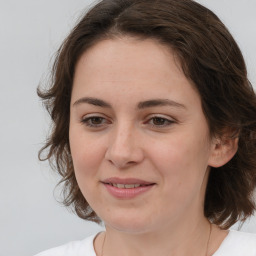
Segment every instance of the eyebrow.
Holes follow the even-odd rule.
[[[180,103],[176,102],[172,100],[166,99],[150,99],[152,100],[148,100],[141,102],[139,102],[137,106],[137,109],[142,109],[159,106],[169,106],[173,107],[186,109],[186,106]],[[73,105],[74,106],[81,105],[79,104],[85,103],[105,108],[112,108],[111,104],[108,103],[100,99],[91,97],[83,97],[74,102]]]
[[[165,99],[150,99],[152,100],[142,101],[144,102],[139,102],[137,108],[139,109],[143,109],[158,106],[169,106],[173,107],[186,109],[185,105],[182,104],[174,101],[173,100]]]
[[[112,108],[112,106],[108,103],[100,99],[89,97],[85,97],[81,98],[74,102],[73,106],[75,106],[79,105],[83,103],[87,103],[92,105],[101,107],[106,108]]]

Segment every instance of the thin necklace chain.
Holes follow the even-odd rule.
[[[104,239],[102,245],[101,252],[101,256],[103,256],[103,252],[105,241],[106,236],[106,232],[105,230]]]
[[[205,256],[208,256],[208,250],[211,236],[212,230],[212,225],[210,222],[210,229],[207,243],[206,252]],[[105,231],[104,238],[102,245],[101,252],[101,256],[103,256],[103,254],[104,246],[106,237],[106,233]]]
[[[206,254],[204,255],[208,256],[208,252],[210,240],[212,231],[212,224],[210,223],[209,222],[210,226],[210,230],[207,243]]]

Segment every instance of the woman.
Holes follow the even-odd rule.
[[[235,41],[222,23],[211,11],[191,0],[103,0],[90,10],[76,26],[60,48],[54,65],[52,86],[46,91],[39,91],[39,95],[44,101],[53,121],[53,128],[51,136],[40,154],[45,150],[49,150],[46,158],[55,164],[64,184],[65,193],[64,204],[73,207],[78,216],[87,220],[104,223],[106,231],[81,241],[75,242],[43,252],[39,256],[58,255],[91,255],[95,256],[138,255],[186,255],[209,256],[244,255],[249,256],[256,255],[256,236],[228,230],[238,220],[244,221],[254,213],[255,205],[253,194],[256,184],[256,96],[247,77],[245,64],[241,53]]]

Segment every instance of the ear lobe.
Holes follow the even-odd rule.
[[[238,149],[238,141],[239,141],[238,137],[222,137],[222,139],[218,138],[214,139],[212,143],[212,148],[210,157],[208,163],[209,166],[217,168],[220,167],[224,165],[231,160],[236,153]]]

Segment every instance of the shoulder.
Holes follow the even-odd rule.
[[[256,256],[256,234],[254,234],[230,230],[229,234],[223,242],[219,249],[217,251],[213,256],[242,256],[240,255],[249,256]]]
[[[34,256],[75,256],[73,255],[80,256],[96,256],[94,251],[93,242],[93,241],[97,234],[95,234],[83,240],[79,241],[73,241],[63,245],[44,251]]]

